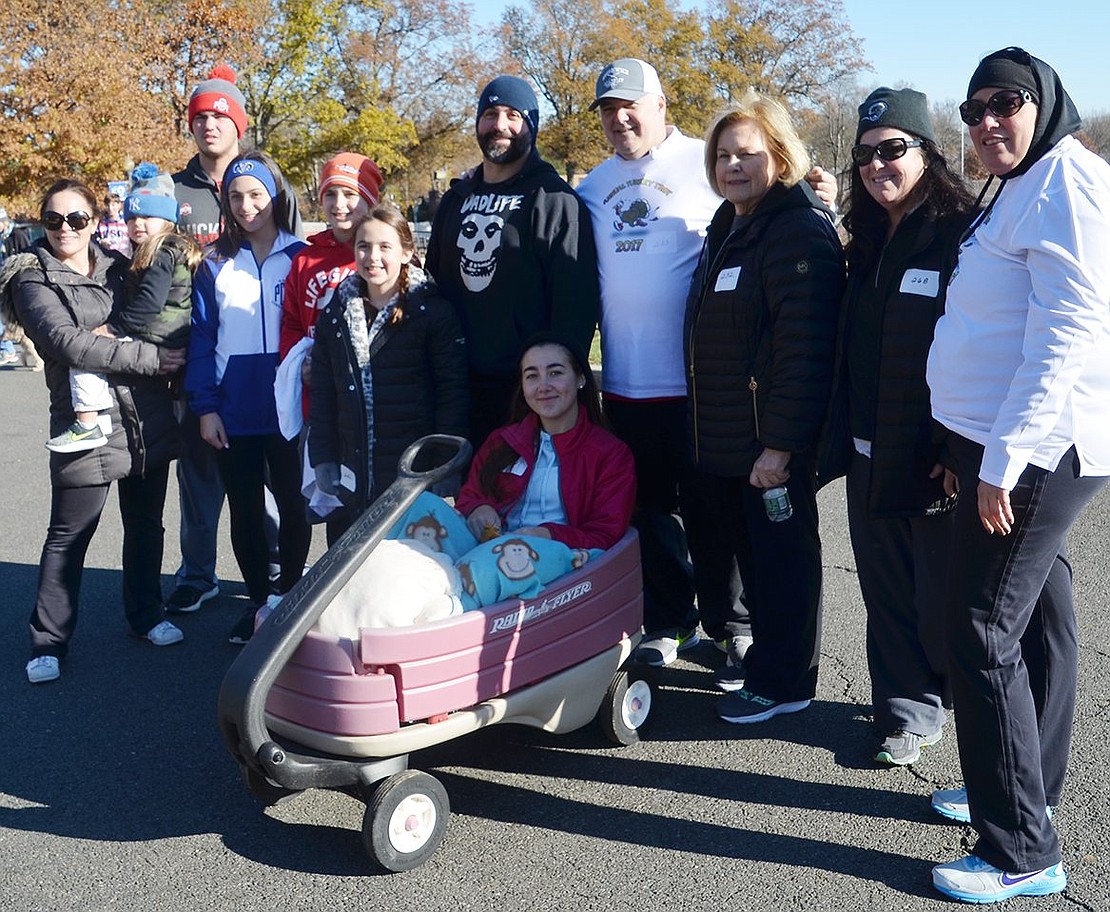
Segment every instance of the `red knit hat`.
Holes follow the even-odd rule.
[[[208,111],[212,111],[231,119],[236,126],[238,137],[242,137],[248,125],[248,119],[245,109],[245,98],[236,86],[236,74],[230,67],[220,64],[211,71],[208,79],[198,84],[191,94],[188,107],[188,121],[190,125],[197,114]]]
[[[384,180],[380,170],[376,164],[366,156],[356,153],[342,152],[329,159],[324,165],[321,171],[319,194],[321,202],[326,190],[331,186],[342,186],[356,191],[371,206],[377,205]]]

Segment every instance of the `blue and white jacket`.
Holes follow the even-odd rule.
[[[279,340],[284,284],[293,256],[306,245],[294,236],[281,231],[261,267],[255,261],[251,248],[245,243],[233,258],[227,259],[209,253],[194,277],[192,321],[184,386],[190,407],[198,416],[218,412],[229,436],[269,435],[279,431],[273,384],[279,359]]]

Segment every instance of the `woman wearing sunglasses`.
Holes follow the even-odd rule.
[[[85,555],[99,521],[112,481],[118,481],[118,497],[124,532],[122,561],[124,610],[131,633],[161,647],[182,641],[181,631],[164,619],[160,577],[163,541],[162,515],[170,462],[176,446],[176,428],[166,375],[183,366],[185,353],[138,340],[125,342],[95,332],[122,303],[127,260],[92,243],[97,224],[97,199],[85,185],[73,180],[60,180],[46,192],[39,212],[46,234],[31,251],[8,260],[0,277],[0,294],[45,360],[45,380],[50,392],[50,434],[57,435],[74,423],[69,377],[70,368],[110,374],[112,405],[101,418],[108,443],[93,450],[50,454],[52,496],[50,520],[40,562],[37,597],[30,619],[31,655],[25,671],[33,684],[57,679],[77,621],[78,598]]]
[[[975,202],[960,178],[952,173],[937,147],[926,96],[913,90],[878,88],[860,104],[844,227],[848,230],[848,285],[841,314],[833,394],[818,465],[822,484],[846,474],[849,526],[867,618],[866,643],[875,725],[882,740],[875,758],[878,763],[903,766],[919,761],[921,748],[940,741],[948,702],[939,609],[949,539],[951,502],[943,488],[925,378],[925,364],[936,321],[942,312],[959,237],[971,220]]]
[[[1060,892],[1068,884],[1049,810],[1061,800],[1071,736],[1077,673],[1077,634],[1066,540],[1070,527],[1110,474],[1110,255],[1110,165],[1083,147],[1073,135],[1081,121],[1055,70],[1019,48],[1006,48],[983,59],[972,77],[961,113],[981,161],[1002,186],[966,234],[927,364],[933,415],[947,430],[944,459],[959,487],[945,607],[946,640],[964,788],[934,793],[932,806],[947,817],[972,823],[979,836],[972,855],[933,868],[933,884],[946,895],[975,903]]]

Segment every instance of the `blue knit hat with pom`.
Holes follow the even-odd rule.
[[[176,224],[178,220],[178,204],[175,197],[173,181],[168,173],[159,171],[157,166],[149,162],[143,162],[132,171],[130,188],[124,203],[124,219],[128,220],[137,217],[157,217]]]

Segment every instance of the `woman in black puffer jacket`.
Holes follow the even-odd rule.
[[[682,506],[702,617],[729,613],[742,583],[754,641],[741,661],[718,675],[718,686],[730,692],[718,703],[718,714],[729,723],[754,723],[807,708],[816,688],[821,600],[821,559],[812,453],[827,405],[844,268],[840,243],[827,211],[802,179],[809,168],[808,156],[783,106],[753,92],[714,122],[707,134],[706,170],[710,185],[726,199],[711,222],[687,308],[685,338],[693,467]],[[771,521],[763,505],[763,491],[784,487],[794,512],[782,521]]]
[[[80,182],[62,179],[47,190],[40,209],[46,236],[28,253],[9,259],[0,278],[0,292],[45,362],[45,378],[50,394],[50,436],[59,434],[74,424],[69,368],[108,373],[113,400],[106,444],[87,451],[50,454],[52,497],[50,522],[41,557],[37,597],[30,621],[32,656],[26,671],[32,684],[56,679],[76,624],[78,595],[86,551],[97,526],[112,481],[117,481],[123,527],[123,603],[131,632],[161,646],[181,641],[181,631],[164,620],[160,577],[163,539],[162,515],[170,461],[176,453],[177,435],[166,375],[183,365],[184,354],[140,341],[122,341],[94,332],[122,302],[127,260],[92,243],[96,227],[97,198]]]
[[[356,273],[339,285],[317,320],[311,358],[311,396],[308,452],[321,491],[338,496],[345,506],[328,517],[328,544],[332,544],[371,502],[395,480],[399,458],[406,447],[424,435],[436,433],[468,435],[467,360],[464,337],[454,310],[415,266],[413,237],[403,215],[393,207],[382,205],[374,209],[354,233]],[[353,473],[353,488],[341,480],[341,466]]]

